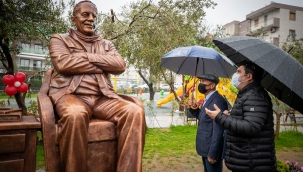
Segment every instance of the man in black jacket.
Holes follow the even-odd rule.
[[[221,127],[208,116],[205,111],[205,107],[214,110],[213,106],[215,104],[222,109],[227,110],[228,106],[226,101],[216,90],[216,86],[219,82],[218,77],[210,74],[204,74],[197,76],[200,82],[198,88],[199,92],[205,95],[205,99],[203,104],[201,108],[195,109],[190,109],[190,111],[195,117],[199,119],[199,125],[197,130],[196,141],[196,148],[198,155],[202,156],[202,160],[204,167],[204,172],[222,172],[222,166],[223,140],[223,128]]]
[[[221,110],[218,106],[214,105],[215,110],[205,109],[207,114],[219,124],[219,125],[228,130],[227,134],[225,163],[227,168],[235,172],[249,171],[262,172],[267,172],[276,171],[276,163],[273,122],[273,112],[271,99],[260,83],[264,71],[258,66],[251,62],[245,61],[239,65],[236,73],[232,76],[232,83],[239,91],[236,101],[230,112]]]

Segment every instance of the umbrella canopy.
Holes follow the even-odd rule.
[[[261,82],[261,83],[264,88],[286,104],[300,112],[303,113],[303,66],[293,57],[284,51],[280,48],[270,43],[260,39],[254,37],[242,36],[236,36],[227,38],[217,39],[213,41],[218,48],[231,60],[236,64],[240,62],[245,60],[249,60],[265,70],[265,73]]]
[[[223,57],[214,49],[201,46],[189,46],[187,47],[180,47],[172,50],[166,54],[161,58],[161,66],[166,68],[178,74],[184,74],[193,76],[197,76],[203,74],[212,74],[219,77],[230,77],[236,70],[236,68],[232,62],[225,60],[228,57]]]

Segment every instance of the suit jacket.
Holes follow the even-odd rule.
[[[112,43],[109,41],[101,38],[93,43],[91,53],[87,50],[80,39],[74,34],[71,32],[68,34],[56,34],[51,37],[50,42],[49,50],[52,63],[54,67],[54,71],[52,75],[51,80],[49,94],[54,104],[56,103],[58,99],[62,97],[63,95],[72,93],[76,90],[85,74],[95,74],[101,93],[105,96],[112,98],[118,98],[118,96],[113,89],[110,79],[108,74],[120,74],[124,72],[126,64],[125,62]]]
[[[228,109],[228,106],[226,100],[216,91],[210,96],[205,105],[199,109],[196,110],[190,109],[190,112],[199,119],[199,125],[197,130],[196,141],[196,148],[197,152],[200,156],[205,157],[209,156],[213,159],[219,160],[222,158],[223,146],[224,142],[223,133],[224,129],[220,127],[217,123],[208,116],[205,111],[205,107],[206,107],[211,110],[215,110],[214,109],[213,105],[215,104],[223,111]]]

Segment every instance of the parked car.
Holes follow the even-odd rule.
[[[167,84],[160,84],[160,85],[159,89],[162,90],[170,90],[170,86]]]
[[[177,88],[182,87],[182,83],[174,83],[174,89],[179,89]]]
[[[135,84],[127,84],[123,86],[123,90],[124,94],[135,94],[137,91],[137,85]]]

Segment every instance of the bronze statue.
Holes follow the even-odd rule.
[[[90,1],[81,1],[74,7],[72,19],[72,23],[77,29],[70,28],[66,34],[56,34],[51,37],[49,49],[51,59],[54,69],[51,79],[49,94],[57,112],[60,118],[58,122],[61,127],[59,134],[59,142],[61,162],[62,169],[67,172],[83,172],[87,171],[85,163],[87,158],[87,134],[88,122],[91,117],[110,121],[116,124],[118,140],[118,154],[117,171],[136,172],[142,171],[142,156],[144,145],[146,127],[144,109],[142,102],[133,103],[118,96],[114,90],[110,81],[109,74],[122,74],[125,70],[125,62],[114,46],[110,41],[104,39],[96,33],[95,28],[97,13],[97,7]]]

